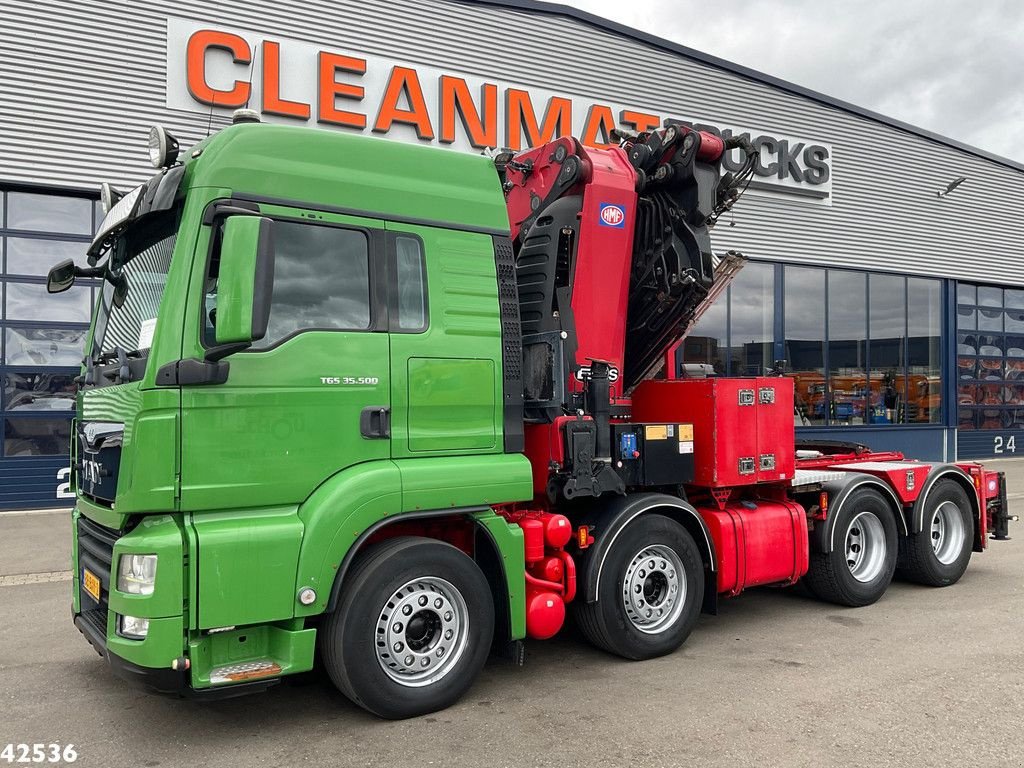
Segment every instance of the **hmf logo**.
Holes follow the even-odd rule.
[[[803,197],[828,201],[831,185],[831,150],[827,145],[802,139],[766,135],[759,132],[686,121],[685,116],[569,95],[347,51],[331,50],[300,40],[268,37],[256,32],[221,28],[190,20],[168,18],[167,101],[169,108],[207,112],[219,109],[223,115],[243,105],[258,109],[268,121],[313,124],[472,151],[495,147],[526,149],[566,135],[576,135],[585,146],[604,148],[616,145],[612,130],[651,131],[671,118],[723,136],[745,134],[760,151],[755,173],[760,182],[754,188],[798,189]],[[744,163],[737,150],[726,154],[724,169],[737,172]],[[622,226],[603,217],[616,215],[602,210],[603,225]]]
[[[617,228],[623,228],[625,223],[625,212],[623,208],[617,205],[609,203],[602,203],[600,207],[599,216],[601,225]]]

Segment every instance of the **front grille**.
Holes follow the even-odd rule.
[[[95,629],[100,637],[106,638],[109,594],[111,579],[114,544],[120,535],[118,531],[104,527],[80,515],[78,522],[78,556],[80,588],[80,603],[81,617]],[[99,604],[85,589],[83,572],[86,568],[100,579],[101,592]]]

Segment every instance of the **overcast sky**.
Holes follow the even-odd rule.
[[[1004,156],[1024,163],[1024,0],[735,0],[713,3],[684,0],[563,0],[566,4],[789,81]]]

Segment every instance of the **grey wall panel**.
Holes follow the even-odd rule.
[[[211,121],[203,112],[167,109],[165,96],[166,18],[167,14],[315,43],[344,52],[372,54],[656,111],[827,142],[832,148],[832,207],[791,197],[749,194],[738,207],[731,228],[726,217],[715,232],[717,249],[736,248],[758,258],[840,265],[1019,284],[1024,273],[1024,221],[1018,201],[1024,198],[1024,172],[770,85],[565,17],[441,0],[330,2],[263,0],[241,3],[182,0],[174,4],[45,1],[21,4],[0,0],[0,182],[27,182],[90,189],[103,180],[134,185],[150,174],[145,148],[149,125],[161,121],[187,145],[204,136]],[[950,198],[938,199],[934,193],[960,174],[969,178]],[[226,123],[224,115],[213,116],[214,130]]]

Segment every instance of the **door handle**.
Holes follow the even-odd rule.
[[[360,428],[361,436],[368,439],[390,439],[390,408],[385,406],[369,406],[362,409],[360,416]]]

